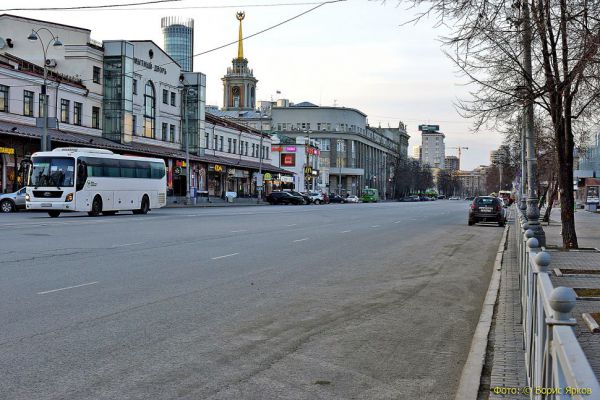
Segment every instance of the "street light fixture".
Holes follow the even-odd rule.
[[[41,92],[43,100],[44,119],[43,128],[43,132],[41,142],[41,151],[51,150],[51,139],[48,130],[48,108],[47,85],[47,53],[51,43],[54,48],[60,47],[63,45],[58,36],[56,36],[48,29],[43,27],[37,30],[32,30],[27,39],[32,42],[40,40],[39,41],[42,47],[44,59],[43,67],[44,67],[43,83]],[[51,39],[45,44],[40,35],[41,30],[47,31],[51,35]]]

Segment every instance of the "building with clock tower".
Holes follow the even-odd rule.
[[[222,79],[224,86],[224,92],[223,111],[247,111],[255,109],[256,101],[256,84],[258,80],[254,77],[252,69],[248,69],[248,60],[244,58],[243,49],[242,22],[245,16],[245,12],[238,12],[236,16],[239,22],[238,56],[232,60],[232,67],[227,68],[227,73]]]

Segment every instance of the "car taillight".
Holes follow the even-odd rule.
[[[476,207],[475,203],[472,203],[471,205],[471,209],[474,210],[476,210],[477,207]]]

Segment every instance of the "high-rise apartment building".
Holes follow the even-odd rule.
[[[422,134],[421,157],[422,164],[427,164],[433,168],[445,169],[445,146],[444,141],[445,135],[439,131],[439,125],[420,125],[419,128]]]
[[[181,66],[182,71],[189,72],[193,71],[193,54],[194,20],[190,18],[172,17],[163,17],[161,20],[161,25],[164,37],[164,46],[165,52]]]
[[[420,161],[421,159],[422,148],[420,145],[416,145],[412,147],[412,158],[413,158]]]

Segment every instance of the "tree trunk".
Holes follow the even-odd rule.
[[[566,249],[574,249],[578,248],[577,236],[576,234],[574,216],[574,208],[575,206],[573,194],[573,173],[572,168],[565,167],[559,169],[559,180],[561,200],[561,213],[562,231],[563,247]],[[572,152],[570,157],[572,166]]]

